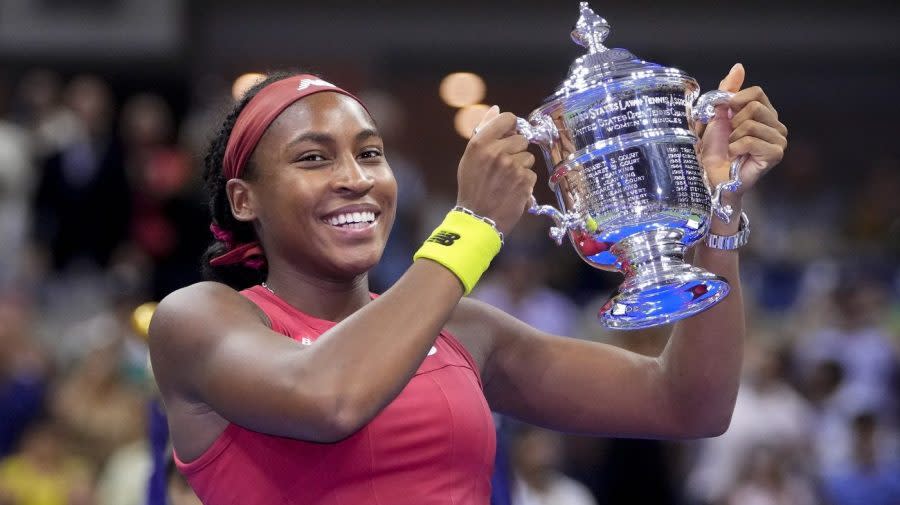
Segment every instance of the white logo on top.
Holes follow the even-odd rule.
[[[304,345],[311,345],[312,343],[311,339],[308,337],[302,337],[301,340],[301,344]]]
[[[305,78],[300,81],[297,91],[302,91],[310,86],[331,87],[335,87],[335,85],[321,79],[309,79]]]

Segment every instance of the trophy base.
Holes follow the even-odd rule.
[[[627,292],[619,292],[602,307],[598,315],[600,323],[607,328],[627,330],[644,328],[671,323],[696,314],[714,305],[729,293],[729,284],[723,277],[714,276],[708,279],[695,279],[658,286],[653,286],[646,289]]]
[[[685,245],[681,243],[681,232],[674,230],[660,230],[638,234],[621,241],[610,250],[621,260],[621,267],[626,276],[625,281],[611,298],[600,310],[598,316],[600,324],[611,329],[638,329],[671,323],[691,316],[709,308],[723,299],[731,291],[728,281],[724,278],[683,262]]]

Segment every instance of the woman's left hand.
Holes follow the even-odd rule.
[[[787,144],[787,128],[779,121],[777,112],[762,89],[756,86],[741,90],[745,75],[744,67],[737,63],[720,83],[719,89],[735,93],[728,104],[719,106],[715,117],[701,133],[700,160],[707,173],[712,187],[729,179],[730,161],[742,155],[748,155],[741,168],[742,185],[733,196],[739,196],[749,190],[763,174],[780,162]]]

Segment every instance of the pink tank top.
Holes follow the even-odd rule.
[[[357,433],[337,443],[317,443],[267,435],[231,423],[210,448],[194,461],[186,463],[175,457],[176,465],[205,505],[365,505],[487,505],[490,497],[490,484],[495,448],[495,431],[490,411],[484,397],[477,368],[468,352],[449,332],[442,331],[415,374],[397,398]],[[267,314],[274,330],[298,341],[298,345],[315,345],[315,338],[336,324],[305,315],[259,285],[241,292]]]

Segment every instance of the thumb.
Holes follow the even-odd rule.
[[[745,69],[741,63],[736,63],[722,80],[719,85],[718,89],[723,91],[738,92],[743,84],[745,77]]]

